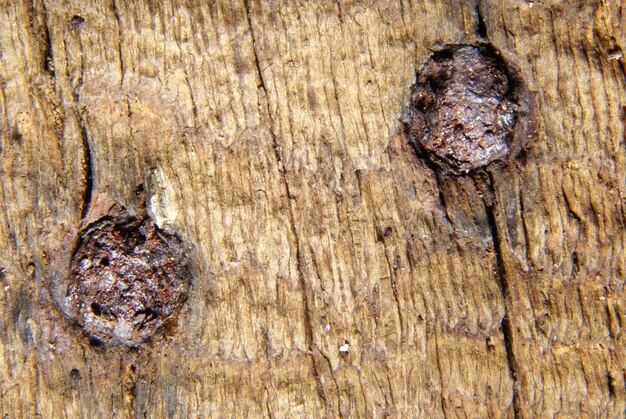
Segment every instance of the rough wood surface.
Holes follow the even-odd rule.
[[[600,0],[368,1],[186,1],[4,0],[0,2],[0,408],[1,417],[239,417],[402,416],[409,417],[560,416],[623,417],[626,407],[625,186],[626,182],[624,56],[626,13],[623,2]],[[57,310],[47,289],[54,275],[62,275],[79,230],[116,202],[139,213],[138,186],[145,190],[148,211],[160,225],[175,229],[193,247],[196,273],[189,298],[174,325],[140,348],[95,345]],[[435,48],[451,43],[474,42],[480,35],[514,59],[536,98],[537,138],[514,164],[492,167],[474,176],[441,177],[408,146],[403,124],[416,74]]]

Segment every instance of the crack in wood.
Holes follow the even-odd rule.
[[[443,370],[441,364],[441,358],[439,342],[439,334],[437,329],[437,325],[435,325],[434,328],[435,341],[436,351],[435,350],[436,358],[436,365],[441,385],[440,396],[439,394],[440,400],[440,405],[442,413],[447,418],[445,406],[444,391],[444,385]]]
[[[113,0],[112,4],[113,8],[113,12],[118,24],[118,49],[120,69],[120,85],[123,85],[125,72],[125,68],[124,63],[122,51],[122,22],[120,13],[119,13],[117,5],[115,0]]]
[[[482,1],[478,0],[475,6],[475,11],[477,19],[476,33],[480,38],[487,39],[488,37],[487,27],[486,25],[481,11]]]
[[[330,411],[329,406],[329,402],[324,391],[324,386],[321,380],[320,366],[314,352],[313,334],[313,330],[307,293],[307,285],[304,276],[298,231],[295,222],[293,207],[291,200],[292,195],[289,189],[289,184],[286,177],[286,170],[282,162],[282,158],[279,151],[279,146],[274,129],[274,122],[269,103],[266,98],[265,106],[270,125],[269,133],[272,139],[275,158],[276,160],[289,205],[289,217],[290,229],[293,233],[295,239],[296,251],[296,262],[298,273],[299,284],[302,291],[305,336],[307,348],[312,360],[313,371],[312,372],[316,382],[318,394],[323,403],[326,410]],[[259,86],[264,92],[268,92],[261,68],[251,17],[251,11],[249,0],[243,0],[245,13],[252,42],[252,50],[260,85]],[[329,360],[328,361],[330,370],[332,371],[332,367]],[[318,350],[317,353],[324,355]],[[260,99],[259,106],[261,106]]]
[[[87,129],[81,117],[82,132],[81,137],[82,137],[85,179],[85,189],[83,193],[81,215],[81,219],[85,218],[91,205],[93,189],[93,163],[91,149]]]
[[[513,392],[512,399],[514,411],[514,417],[518,418],[523,416],[519,400],[517,374],[517,366],[513,343],[513,333],[511,321],[509,316],[510,298],[510,285],[507,279],[504,261],[502,256],[501,241],[496,220],[495,209],[495,202],[490,203],[485,202],[485,207],[487,214],[487,219],[493,242],[494,253],[496,261],[496,272],[498,285],[502,294],[505,313],[501,325],[506,354],[507,361],[511,378],[513,381]],[[494,189],[494,181],[492,172],[488,172],[490,185],[495,201],[496,197]]]
[[[54,63],[53,58],[53,51],[52,42],[49,31],[48,14],[45,2],[42,2],[41,5],[42,11],[44,18],[44,23],[43,27],[44,35],[44,61],[43,66],[45,71],[53,78],[55,77]]]

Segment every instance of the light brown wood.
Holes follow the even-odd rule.
[[[624,226],[626,166],[624,113],[626,108],[624,57],[626,19],[621,1],[337,1],[108,1],[0,1],[0,189],[0,414],[4,417],[337,417],[623,416],[625,411],[626,325]],[[47,289],[54,276],[62,274],[80,229],[117,202],[133,213],[142,211],[137,186],[145,189],[148,211],[158,224],[174,229],[192,246],[196,273],[190,295],[175,324],[139,348],[95,345],[61,315]],[[481,175],[442,178],[408,146],[403,124],[416,74],[433,50],[447,44],[477,41],[481,16],[486,39],[516,62],[536,100],[536,139],[514,164],[486,169]]]

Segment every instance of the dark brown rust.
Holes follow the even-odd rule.
[[[409,126],[411,141],[444,171],[458,174],[469,172],[498,160],[504,160],[519,150],[519,145],[512,142],[516,141],[514,127],[526,113],[528,104],[524,102],[526,98],[521,92],[518,79],[512,76],[511,70],[491,46],[484,45],[456,45],[434,54],[419,74],[412,90],[411,113]]]
[[[179,238],[158,228],[150,219],[139,219],[121,211],[117,215],[103,218],[89,227],[82,233],[70,264],[70,272],[65,300],[62,305],[63,311],[78,323],[91,336],[104,342],[121,343],[133,346],[152,336],[181,305],[185,299],[190,285],[190,269],[186,251]]]

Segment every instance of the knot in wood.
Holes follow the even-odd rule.
[[[419,74],[412,91],[410,129],[411,141],[428,155],[431,160],[447,170],[456,173],[466,173],[495,161],[507,159],[511,151],[510,144],[513,138],[513,129],[519,117],[518,108],[518,98],[505,62],[490,46],[459,45],[450,47],[433,55]]]
[[[82,232],[70,264],[70,273],[64,307],[67,314],[77,322],[90,336],[106,342],[127,344],[133,346],[152,336],[181,305],[184,301],[190,285],[190,272],[188,259],[182,241],[175,235],[161,230],[150,220],[124,215],[117,217],[107,217],[97,222]]]

